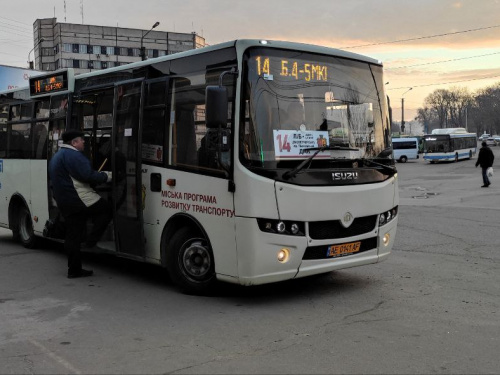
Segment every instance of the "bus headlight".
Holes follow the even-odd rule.
[[[278,234],[282,235],[305,236],[305,223],[297,221],[284,221],[280,220],[264,219],[258,218],[257,220],[260,230],[264,232]]]
[[[276,226],[276,229],[278,233],[283,234],[285,232],[286,228],[285,223],[283,222],[278,222]]]
[[[386,224],[393,220],[397,215],[398,209],[398,205],[390,210],[387,211],[379,215],[379,226],[385,225]]]

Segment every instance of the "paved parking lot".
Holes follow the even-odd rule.
[[[179,294],[160,268],[97,255],[87,255],[85,261],[96,273],[93,278],[72,280],[65,279],[66,258],[60,247],[49,244],[38,250],[28,250],[13,242],[9,231],[0,230],[0,373],[12,374],[210,373],[297,373],[391,373],[395,374],[462,373],[498,373],[500,366],[498,351],[500,343],[500,176],[489,189],[481,189],[481,171],[474,167],[475,160],[431,165],[419,160],[398,165],[400,184],[400,204],[398,233],[392,256],[386,262],[283,283],[247,288],[223,285],[214,296],[201,298]],[[499,150],[494,149],[499,166]]]

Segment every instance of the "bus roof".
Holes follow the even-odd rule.
[[[434,129],[431,134],[466,134],[468,133],[466,129],[464,128],[445,128],[443,129]]]
[[[253,47],[261,47],[283,49],[294,50],[327,55],[345,58],[382,66],[382,62],[372,58],[358,54],[338,49],[309,44],[283,41],[278,41],[258,39],[240,39],[186,51],[173,54],[127,64],[107,69],[79,74],[74,76],[75,81],[78,80],[107,74],[132,68],[151,65],[153,63],[178,59],[179,58],[198,55],[231,47],[235,47],[239,53],[243,53],[247,49]],[[27,88],[25,87],[9,90],[9,92],[16,91]],[[49,75],[55,73],[55,71],[47,71],[45,75]],[[57,71],[58,72],[66,70],[71,72],[72,68],[67,68]],[[1,95],[6,92],[0,92]]]
[[[168,55],[128,64],[108,69],[92,72],[80,74],[75,76],[75,80],[88,78],[90,76],[96,76],[122,70],[149,65],[153,63],[178,59],[183,57],[192,56],[231,47],[235,47],[238,51],[242,52],[251,47],[261,47],[285,49],[322,54],[346,58],[350,59],[378,65],[382,65],[381,61],[369,57],[354,53],[337,49],[309,44],[281,41],[250,39],[239,39],[218,44]]]

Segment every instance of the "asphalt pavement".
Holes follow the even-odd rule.
[[[67,280],[66,275],[66,257],[60,245],[46,243],[39,249],[29,250],[14,242],[10,231],[0,228],[0,374],[197,374],[201,373],[224,374],[332,374],[467,374],[500,373],[500,321],[500,147],[494,150],[497,159],[498,175],[489,188],[483,188],[480,169],[474,167],[475,159],[453,163],[429,164],[420,159],[397,165],[400,188],[400,206],[397,238],[391,255],[386,262],[286,282],[253,287],[223,285],[210,297],[197,297],[180,294],[161,268],[98,254],[85,254],[84,263],[96,272],[92,278]]]

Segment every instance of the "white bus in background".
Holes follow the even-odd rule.
[[[423,158],[431,163],[443,161],[456,161],[463,159],[470,159],[477,153],[477,135],[474,133],[468,133],[465,128],[446,128],[442,129],[434,129],[430,135],[424,135],[424,154]]]
[[[402,138],[392,138],[393,150],[394,155],[394,159],[402,163],[406,163],[408,160],[417,159],[419,158],[419,142],[417,138],[406,137]]]
[[[34,247],[39,237],[63,240],[57,205],[52,198],[46,166],[61,144],[61,134],[68,128],[86,132],[86,153],[95,168],[114,172],[111,185],[97,187],[98,192],[113,205],[113,222],[97,246],[105,252],[165,267],[176,284],[187,293],[205,293],[217,280],[244,285],[269,283],[379,262],[388,258],[394,243],[398,218],[398,180],[393,158],[382,65],[377,60],[330,48],[276,41],[239,40],[75,76],[70,68],[30,79],[30,87],[0,94],[0,226],[10,228],[25,247]],[[326,115],[328,108],[341,107],[345,120]],[[292,120],[291,104],[296,108]]]

